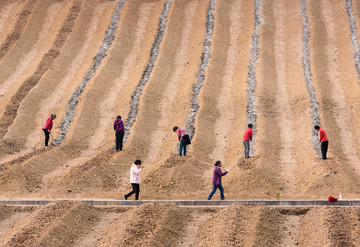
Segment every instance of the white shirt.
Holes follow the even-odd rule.
[[[135,164],[132,164],[130,172],[130,183],[134,183],[139,184],[141,183],[141,179],[140,174],[142,170],[142,168],[138,168]]]

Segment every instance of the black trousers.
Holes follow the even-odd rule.
[[[121,151],[123,147],[123,140],[124,134],[124,130],[120,131],[116,131],[115,135],[116,137],[116,142],[115,140],[116,146],[116,150],[120,150]]]
[[[48,146],[48,142],[50,137],[49,136],[49,131],[47,129],[43,129],[43,130],[45,134],[45,146]]]
[[[126,195],[127,198],[131,196],[131,195],[135,193],[135,200],[138,200],[140,191],[140,184],[132,183],[131,182],[132,188],[133,190],[127,194]]]
[[[324,141],[322,142],[321,143],[321,149],[322,155],[322,159],[327,159],[328,142],[329,141]]]

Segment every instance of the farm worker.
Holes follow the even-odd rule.
[[[115,132],[116,140],[115,138],[116,147],[116,151],[122,151],[123,144],[124,130],[124,124],[122,120],[120,115],[119,114],[114,122],[113,129],[114,127]]]
[[[179,145],[179,156],[182,156],[182,152],[186,157],[186,146],[190,144],[191,143],[190,140],[189,136],[186,131],[182,129],[177,127],[178,126],[174,126],[173,128],[173,132],[177,132],[176,133],[178,137]]]
[[[250,154],[249,156],[250,150],[250,141],[252,141],[253,134],[252,131],[253,126],[250,122],[250,124],[248,124],[248,128],[245,130],[243,138],[243,142],[245,151],[244,150],[245,154],[245,158],[250,158]]]
[[[209,195],[208,194],[207,200],[211,200],[212,197],[218,188],[219,188],[220,192],[220,196],[221,200],[225,200],[224,194],[224,190],[221,181],[221,177],[225,175],[229,172],[230,172],[230,169],[227,169],[223,174],[221,170],[222,165],[221,161],[216,161],[212,179],[213,188]]]
[[[324,129],[321,128],[317,125],[315,125],[314,128],[317,132],[318,130],[319,138],[319,143],[321,143],[322,160],[323,159],[327,159],[328,142],[328,138],[326,133]]]
[[[135,161],[132,165],[130,171],[130,182],[132,187],[132,191],[127,194],[124,195],[125,200],[127,200],[131,195],[135,193],[135,200],[138,200],[140,191],[140,187],[141,179],[140,174],[143,168],[143,166],[141,162],[141,160],[135,160]]]
[[[53,121],[56,117],[56,114],[51,114],[51,115],[46,121],[42,128],[43,132],[44,130],[45,138],[45,146],[48,146],[49,136],[51,132],[51,130],[53,126]]]

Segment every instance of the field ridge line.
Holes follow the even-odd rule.
[[[248,99],[246,108],[248,113],[246,115],[248,122],[253,124],[253,142],[251,142],[251,146],[253,146],[255,142],[257,131],[256,121],[257,117],[256,108],[256,88],[257,84],[256,77],[256,63],[258,59],[259,47],[258,49],[259,43],[259,39],[260,27],[262,23],[261,10],[262,3],[261,0],[255,0],[254,5],[255,3],[254,17],[255,21],[253,33],[252,37],[252,41],[251,56],[248,67],[248,71],[247,86],[248,84],[247,95]],[[251,148],[250,155],[254,155],[254,148]]]
[[[128,137],[130,134],[130,130],[132,126],[135,121],[135,118],[138,112],[138,105],[140,100],[140,96],[144,87],[148,81],[151,75],[154,65],[157,60],[158,56],[159,47],[163,37],[164,31],[166,27],[167,17],[169,11],[173,0],[168,0],[164,5],[164,9],[160,17],[158,25],[158,30],[152,48],[151,47],[149,62],[143,72],[142,77],[140,81],[131,98],[132,100],[130,109],[126,120],[124,140],[124,144],[126,142]]]
[[[304,75],[307,89],[310,99],[310,109],[312,121],[312,125],[319,125],[320,123],[319,108],[319,104],[317,99],[315,90],[312,83],[312,77],[310,61],[310,52],[309,48],[310,34],[311,34],[309,26],[308,19],[306,12],[306,8],[307,0],[301,0],[301,9],[303,37],[303,48],[302,63],[304,71]],[[321,153],[320,148],[318,144],[317,134],[315,130],[311,128],[312,130],[312,139],[314,147],[320,157]]]
[[[352,0],[346,0],[346,8],[349,20],[349,24],[351,33],[351,39],[354,51],[354,57],[355,67],[358,74],[358,81],[360,85],[360,50],[359,43],[357,39],[357,28],[356,21],[355,17],[353,13],[353,7]]]
[[[195,118],[199,109],[198,98],[202,87],[204,83],[205,75],[205,71],[208,65],[209,60],[211,56],[210,57],[211,46],[211,42],[213,34],[214,22],[214,18],[215,0],[210,0],[209,7],[207,12],[206,33],[204,41],[204,49],[201,58],[201,64],[197,75],[197,79],[198,83],[193,86],[193,94],[191,104],[190,112],[188,116],[186,127],[185,129],[187,130],[191,139],[192,139],[195,133],[195,125],[194,127]]]

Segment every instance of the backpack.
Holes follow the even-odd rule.
[[[191,143],[190,138],[188,134],[187,134],[183,136],[183,139],[186,145],[190,145]]]

